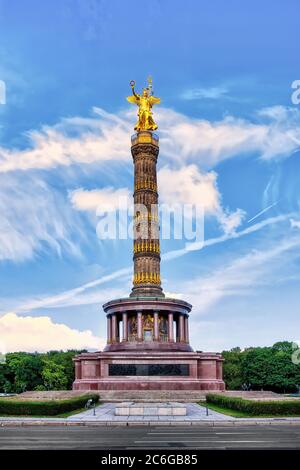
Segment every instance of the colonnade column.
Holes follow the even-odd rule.
[[[168,317],[168,340],[169,342],[173,342],[174,340],[173,321],[173,313],[169,312]]]
[[[142,312],[138,312],[137,315],[137,329],[138,341],[142,341],[143,337],[142,339]]]
[[[189,343],[189,318],[187,314],[185,317],[185,339],[186,343]]]
[[[159,340],[159,316],[158,312],[154,312],[154,340],[157,341]]]
[[[123,329],[122,340],[127,342],[128,340],[128,316],[127,312],[123,312],[122,317]]]
[[[179,317],[179,340],[180,342],[184,342],[185,340],[184,323],[184,318],[183,314],[180,314]]]
[[[111,323],[112,321],[111,328],[111,340],[113,343],[117,341],[117,319],[115,314],[114,313],[111,317]]]
[[[111,315],[107,315],[107,342],[108,344],[112,342],[112,332],[111,323],[112,325]]]

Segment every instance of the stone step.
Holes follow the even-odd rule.
[[[195,402],[205,400],[206,392],[196,391],[175,391],[153,390],[134,390],[114,391],[108,390],[110,391],[100,391],[99,393],[101,401],[119,402],[128,400],[138,402],[150,401],[153,402],[166,402],[170,401],[183,402]]]
[[[177,402],[192,402],[205,401],[205,396],[209,391],[166,390],[108,390],[106,391],[99,391],[100,400],[112,402],[132,401],[141,402],[145,401],[158,402],[176,401]],[[239,397],[252,400],[283,399],[283,396],[273,392],[263,391],[252,391],[248,392],[242,391],[230,391],[220,392],[212,391],[212,393],[221,393],[227,396]]]

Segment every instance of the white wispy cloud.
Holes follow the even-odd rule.
[[[71,192],[70,194],[70,198],[73,205],[77,210],[84,211],[92,211],[96,213],[101,208],[107,212],[110,211],[114,211],[118,209],[122,206],[122,203],[126,203],[127,208],[130,203],[132,198],[130,192],[128,188],[122,188],[116,189],[112,187],[106,187],[101,189],[87,190],[81,188]]]
[[[61,194],[48,184],[44,179],[32,174],[26,174],[26,178],[18,172],[4,175],[0,175],[0,260],[24,261],[34,257],[37,252],[50,249],[60,256],[63,250],[76,256],[80,256],[80,247],[72,240],[72,234],[75,229],[79,238],[84,236],[79,218],[70,208],[68,203]]]
[[[232,233],[241,223],[245,214],[240,208],[234,212],[229,212],[222,207],[222,198],[217,186],[217,175],[214,171],[206,172],[202,172],[194,163],[177,169],[172,169],[166,166],[159,170],[158,175],[158,180],[160,191],[160,201],[171,206],[174,204],[192,204],[202,208],[205,215],[210,215],[216,217],[225,233]]]
[[[33,352],[38,351],[43,352],[51,350],[84,349],[90,349],[99,350],[104,346],[105,341],[93,335],[90,330],[81,331],[69,327],[62,323],[54,323],[50,317],[46,316],[33,317],[31,316],[22,317],[13,312],[10,312],[0,317],[0,333],[1,347],[5,352],[24,351]]]
[[[27,132],[28,148],[20,150],[14,149],[0,148],[0,172],[7,172],[17,170],[48,169],[63,165],[68,166],[75,164],[85,165],[95,162],[103,162],[113,160],[125,160],[129,158],[130,150],[130,121],[125,116],[121,119],[98,108],[94,108],[94,115],[99,117],[87,118],[75,117],[62,120],[54,126],[44,126],[39,130],[35,130]]]
[[[63,119],[55,126],[45,126],[40,130],[28,132],[29,146],[24,149],[16,149],[0,148],[0,171],[3,175],[1,186],[1,236],[0,259],[9,259],[17,261],[31,258],[46,245],[59,252],[63,249],[67,249],[79,252],[79,248],[72,241],[71,234],[75,216],[68,204],[68,200],[48,186],[44,177],[40,171],[38,177],[33,173],[39,169],[48,170],[58,166],[69,166],[75,164],[87,167],[90,163],[114,161],[130,162],[130,134],[135,110],[124,110],[112,115],[99,108],[94,108],[94,115],[88,118],[78,117]],[[169,109],[163,108],[156,110],[161,130],[161,157],[162,169],[159,175],[163,182],[160,187],[162,198],[168,199],[170,194],[176,192],[179,199],[199,200],[200,196],[208,212],[214,210],[225,232],[234,231],[242,221],[243,213],[240,209],[230,213],[222,205],[213,172],[206,173],[198,168],[202,165],[211,167],[223,160],[245,153],[254,152],[266,159],[287,156],[299,149],[300,129],[300,110],[277,106],[259,111],[260,123],[229,117],[217,122],[193,119]],[[88,192],[80,188],[70,195],[73,208],[88,210],[109,199],[113,202],[114,196],[108,187]],[[175,191],[166,179],[169,175],[176,179],[183,177],[191,183],[188,190],[179,184]],[[21,174],[26,170],[26,186]],[[124,193],[128,194],[128,190],[120,188]]]
[[[167,157],[179,163],[183,161],[196,161],[203,167],[213,167],[222,161],[230,158],[247,154],[253,154],[265,160],[286,158],[300,149],[300,110],[286,107],[279,107],[281,112],[275,107],[264,110],[259,111],[256,118],[252,121],[231,116],[227,116],[219,121],[210,121],[202,119],[193,119],[171,110],[161,109],[158,113],[158,122],[164,123],[161,129],[161,145]],[[285,113],[285,119],[281,118]],[[272,113],[275,108],[276,112]]]
[[[290,222],[292,228],[296,228],[300,229],[300,220],[296,220],[292,218],[291,217]]]
[[[204,214],[216,217],[225,233],[229,233],[235,230],[241,223],[244,217],[244,212],[240,209],[230,212],[222,207],[222,198],[217,186],[217,175],[214,171],[206,172],[202,172],[194,163],[180,168],[172,168],[165,166],[158,171],[158,180],[160,199],[161,203],[171,206],[178,204],[182,206],[188,204],[201,208]],[[123,188],[115,189],[111,187],[106,187],[98,190],[86,190],[82,188],[76,190],[70,193],[70,198],[74,207],[79,210],[84,211],[92,211],[96,213],[99,209],[107,212],[129,207],[133,204],[129,188]]]
[[[95,293],[91,290],[110,281],[124,280],[128,280],[132,274],[132,267],[127,267],[103,276],[97,279],[84,284],[78,287],[56,294],[43,297],[24,300],[14,307],[14,311],[18,313],[27,313],[34,310],[44,308],[58,308],[67,306],[88,304],[93,303],[94,300],[98,302],[105,301],[109,298],[118,298],[128,294],[128,288],[125,293],[123,288],[119,287],[116,291],[104,291]],[[228,240],[242,237],[260,230],[265,227],[289,220],[292,214],[285,214],[280,216],[271,218],[251,226],[246,229],[206,240],[203,245],[202,243],[189,245],[181,250],[176,250],[163,254],[162,259],[164,261],[172,260],[186,255],[192,250],[199,250],[206,247],[225,242]]]
[[[77,305],[90,304],[90,298],[84,296],[84,292],[92,290],[99,286],[109,282],[114,281],[120,278],[124,279],[132,274],[132,267],[120,269],[89,282],[75,288],[64,291],[57,294],[46,296],[37,296],[28,300],[24,300],[13,309],[17,313],[23,313],[42,308],[56,308]],[[101,301],[105,301],[109,298],[115,298],[122,297],[124,290],[120,288],[113,290],[105,290],[96,293],[97,297],[97,303]],[[96,295],[93,291],[92,296]]]
[[[168,204],[176,203],[183,204],[200,204],[207,213],[216,213],[220,208],[220,195],[217,188],[217,175],[214,171],[208,172],[203,172],[194,164],[193,164],[178,168],[170,168],[169,166],[165,166],[158,171],[158,181],[160,198],[161,202]]]
[[[170,109],[158,108],[156,114],[160,125],[161,145],[161,158],[176,164],[197,161],[199,165],[211,167],[226,159],[241,155],[254,153],[266,160],[275,158],[286,157],[298,150],[300,145],[300,110],[291,108],[276,106],[258,111],[260,122],[247,120],[232,116],[228,116],[219,121],[210,121],[203,119],[194,119]],[[44,126],[39,130],[34,130],[27,133],[28,147],[24,149],[16,149],[0,148],[0,172],[7,172],[16,170],[49,169],[60,165],[69,166],[73,164],[85,165],[96,162],[115,161],[128,161],[130,153],[130,141],[129,136],[132,131],[132,124],[135,114],[135,110],[123,110],[116,114],[110,114],[99,108],[93,108],[94,116],[89,118],[78,117],[63,119],[54,126]]]
[[[286,266],[290,265],[292,258],[288,256],[288,252],[298,251],[300,244],[300,236],[293,235],[270,243],[263,249],[252,250],[248,253],[237,257],[227,265],[220,266],[213,272],[207,276],[203,276],[195,278],[191,281],[181,283],[180,291],[194,306],[193,313],[208,313],[211,307],[225,298],[230,297],[235,297],[243,295],[248,295],[259,287],[269,285],[273,285],[277,282],[283,282],[287,279],[289,279],[291,274],[289,268],[286,272]]]
[[[162,259],[166,261],[182,257],[183,256],[192,251],[197,251],[202,249],[208,247],[225,242],[232,239],[237,239],[260,230],[268,226],[271,226],[289,220],[293,213],[289,213],[287,214],[283,214],[273,217],[271,217],[244,229],[230,232],[217,237],[215,237],[208,239],[203,242],[195,242],[187,243],[185,247],[181,249],[175,250],[170,251],[162,255]]]

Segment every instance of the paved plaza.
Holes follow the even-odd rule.
[[[229,416],[221,414],[211,410],[208,410],[208,416],[207,413],[206,408],[194,403],[190,403],[186,404],[187,412],[186,416],[159,416],[146,414],[141,416],[134,416],[130,415],[124,416],[116,416],[115,413],[116,403],[105,403],[95,409],[95,417],[94,414],[94,410],[89,410],[79,414],[67,418],[68,421],[84,421],[109,422],[122,422],[126,421],[131,422],[153,422],[157,421],[172,422],[178,422],[205,421],[212,420],[217,421],[230,420],[235,419]],[[156,403],[156,407],[160,404]]]
[[[10,426],[37,425],[44,425],[48,426],[52,424],[65,426],[80,425],[92,426],[101,425],[107,426],[122,425],[195,425],[207,424],[208,426],[225,425],[232,425],[237,426],[245,424],[249,425],[264,424],[274,424],[272,425],[283,424],[300,425],[300,417],[266,418],[236,418],[216,412],[194,403],[186,403],[187,413],[185,416],[152,416],[148,414],[141,416],[135,416],[131,415],[125,416],[116,416],[115,411],[116,403],[105,403],[93,409],[93,408],[83,412],[75,414],[66,418],[52,417],[43,418],[35,417],[0,417],[0,427]]]

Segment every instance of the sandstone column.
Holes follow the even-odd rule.
[[[173,313],[171,312],[169,312],[168,317],[168,340],[169,342],[173,342],[174,340],[173,321]]]
[[[107,342],[110,343],[111,343],[112,339],[111,322],[112,324],[111,320],[111,316],[109,315],[107,315]]]
[[[112,320],[112,338],[111,338],[113,343],[117,341],[117,319],[115,314],[114,314],[111,316]]]
[[[183,314],[180,314],[179,317],[179,340],[180,342],[184,342],[185,340],[184,323],[184,318]]]
[[[137,315],[137,329],[138,341],[142,341],[143,337],[142,336],[142,312],[138,312]]]
[[[158,312],[154,312],[154,340],[157,341],[159,340],[159,316]]]
[[[187,314],[185,317],[185,342],[188,343],[189,343],[189,318]]]
[[[122,314],[123,330],[123,341],[128,341],[128,316],[127,312],[125,312]]]

